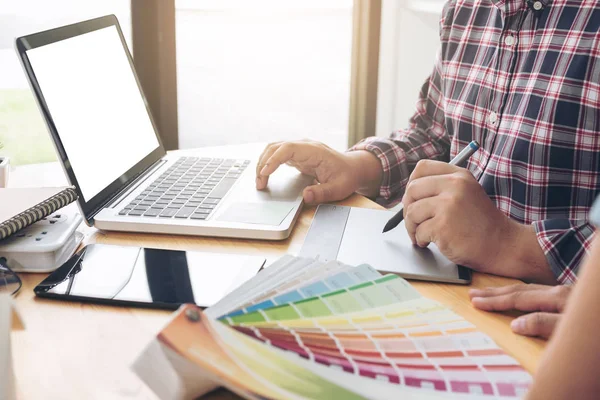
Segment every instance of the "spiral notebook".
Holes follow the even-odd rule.
[[[76,200],[78,196],[74,188],[69,187],[67,188],[62,187],[60,188],[14,188],[6,189],[0,188],[0,240],[4,239],[18,231],[46,217]]]

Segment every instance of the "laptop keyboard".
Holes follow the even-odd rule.
[[[214,158],[180,157],[168,170],[163,173],[137,197],[119,212],[119,215],[168,218],[206,220],[243,172],[250,162],[249,160],[222,159]]]

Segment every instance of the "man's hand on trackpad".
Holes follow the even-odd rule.
[[[381,174],[381,165],[378,159],[373,155],[364,151],[341,153],[321,143],[312,141],[298,141],[273,143],[267,146],[261,155],[256,170],[256,188],[260,190],[265,189],[268,184],[269,176],[275,172],[280,165],[285,164],[292,166],[304,174],[314,177],[317,183],[304,189],[303,196],[305,202],[312,204],[335,201],[343,199],[367,185],[379,187],[380,178],[373,183],[373,177]]]

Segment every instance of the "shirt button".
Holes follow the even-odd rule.
[[[515,37],[511,35],[507,36],[506,36],[504,41],[507,46],[513,46],[515,43]]]
[[[488,119],[489,123],[495,126],[498,120],[498,114],[495,112],[491,112],[489,115]]]
[[[542,5],[541,1],[537,1],[535,2],[534,2],[533,6],[534,10],[539,11],[543,8],[543,3]]]

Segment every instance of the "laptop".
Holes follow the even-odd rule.
[[[302,207],[302,190],[313,180],[288,167],[274,175],[265,191],[255,190],[255,168],[262,146],[240,147],[236,150],[220,149],[203,149],[167,153],[164,149],[135,71],[133,62],[116,16],[111,15],[18,38],[14,44],[50,133],[58,155],[68,179],[78,192],[78,203],[87,224],[105,230],[280,240],[288,237]]]

